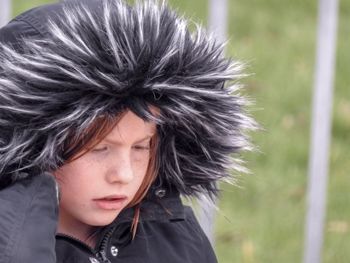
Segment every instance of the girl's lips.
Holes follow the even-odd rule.
[[[95,199],[93,200],[99,208],[106,210],[118,210],[123,208],[126,202],[127,198],[125,197],[117,197],[119,198],[111,197],[105,197],[107,198]]]

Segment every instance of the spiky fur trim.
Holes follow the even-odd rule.
[[[159,175],[162,182],[173,185],[183,194],[193,196],[204,193],[210,196],[217,194],[216,181],[231,178],[231,170],[242,171],[241,161],[233,156],[242,150],[248,150],[252,147],[244,131],[256,128],[256,124],[245,112],[246,101],[238,92],[240,87],[237,81],[242,75],[242,64],[223,56],[224,45],[220,45],[200,25],[192,35],[186,21],[168,8],[166,4],[153,1],[140,1],[132,8],[120,0],[104,0],[96,10],[81,2],[69,1],[62,3],[63,11],[59,20],[50,18],[48,36],[35,39],[24,39],[25,52],[19,52],[7,45],[2,45],[0,55],[0,131],[0,182],[7,180],[15,181],[24,176],[57,169],[64,161],[62,157],[62,146],[72,126],[80,133],[100,114],[115,114],[128,108],[145,120],[157,121],[160,144],[158,151]],[[154,105],[160,109],[160,116],[153,116],[147,105]]]

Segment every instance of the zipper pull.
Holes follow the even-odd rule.
[[[99,258],[101,258],[103,263],[111,263],[111,261],[107,258],[106,253],[106,252],[102,250],[103,251],[101,251],[95,255]]]

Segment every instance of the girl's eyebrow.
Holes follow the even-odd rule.
[[[109,139],[105,138],[107,139],[104,139],[104,141],[114,144],[119,145],[123,144],[122,143],[118,141],[116,141]],[[145,137],[135,142],[135,143],[139,143],[145,141],[147,139],[152,138],[153,134],[152,135],[148,135]]]

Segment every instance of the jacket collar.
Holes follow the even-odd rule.
[[[179,192],[175,188],[152,185],[144,200],[140,204],[140,216],[139,223],[154,221],[162,222],[184,220],[185,218],[184,209]],[[129,207],[131,208],[124,209],[113,222],[102,230],[99,241],[96,244],[96,249],[103,250],[105,245],[107,244],[106,240],[110,240],[113,233],[113,244],[124,245],[131,241],[131,227],[134,215],[134,207]]]
[[[140,204],[140,222],[149,221],[158,221],[179,220],[184,219],[184,208],[180,196],[179,191],[171,187],[167,187],[152,185],[145,198]],[[122,211],[112,224],[117,224],[127,222],[131,222],[134,216],[134,208],[132,207],[126,209]]]

